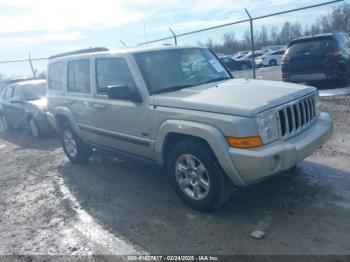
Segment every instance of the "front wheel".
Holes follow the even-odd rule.
[[[6,118],[2,113],[1,116],[1,120],[3,128],[7,131],[11,131],[14,130],[14,126],[10,123],[9,123]]]
[[[28,121],[28,125],[31,135],[36,138],[40,138],[42,136],[42,132],[38,123],[34,118],[35,117],[30,117]]]
[[[272,60],[269,62],[269,66],[277,66],[278,64],[276,60]]]
[[[66,124],[64,124],[61,130],[61,142],[65,153],[71,162],[77,164],[87,164],[92,154],[92,150],[90,146],[85,143],[75,132],[69,125],[67,122]]]
[[[218,207],[228,200],[231,195],[233,187],[232,183],[222,169],[215,156],[208,145],[202,142],[192,141],[182,141],[175,145],[170,152],[167,161],[167,171],[170,177],[175,190],[175,191],[182,201],[194,209],[205,211],[210,211]]]

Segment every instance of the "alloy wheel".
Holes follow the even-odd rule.
[[[210,189],[210,181],[208,171],[200,160],[194,156],[190,154],[186,154],[181,156],[180,156],[176,162],[175,167],[175,173],[177,182],[181,189],[186,195],[192,199],[197,200],[201,200],[205,198],[208,194]]]

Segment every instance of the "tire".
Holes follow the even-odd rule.
[[[76,133],[71,127],[68,123],[64,123],[61,129],[60,135],[61,141],[62,146],[66,155],[71,162],[75,164],[87,164],[92,155],[92,148],[83,141]]]
[[[202,211],[211,211],[219,207],[227,201],[231,195],[233,190],[233,185],[222,169],[210,147],[202,142],[189,140],[177,143],[170,151],[167,158],[167,172],[175,191],[181,200],[189,206],[194,209]]]
[[[37,121],[37,120],[34,119],[34,117],[29,117],[28,122],[28,127],[31,134],[34,138],[38,138],[42,137],[42,133],[43,134],[41,129]]]
[[[277,66],[277,61],[273,59],[274,60],[270,60],[269,62],[269,66]]]
[[[5,116],[2,113],[1,115],[1,120],[3,128],[7,131],[11,131],[15,129],[13,125],[7,121]]]

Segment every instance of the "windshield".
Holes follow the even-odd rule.
[[[26,101],[30,101],[37,100],[41,98],[45,97],[46,93],[46,84],[42,83],[44,84],[30,85],[26,86],[22,86],[22,90],[25,102]]]
[[[166,50],[134,54],[135,58],[151,94],[155,94],[199,85],[222,80],[230,79],[231,77],[215,56],[207,49],[197,48],[186,48],[180,49]]]

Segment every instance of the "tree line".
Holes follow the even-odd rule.
[[[311,25],[303,25],[299,22],[292,23],[288,22],[285,22],[282,27],[273,26],[271,27],[263,26],[258,30],[254,30],[255,49],[260,49],[265,46],[278,45],[286,45],[293,40],[301,37],[306,36],[337,31],[341,31],[350,33],[350,3],[345,3],[332,9],[327,15],[321,16]],[[206,46],[218,53],[229,54],[233,54],[239,51],[251,49],[251,37],[250,30],[246,30],[243,35],[243,39],[237,39],[235,32],[230,32],[223,34],[221,43],[214,42],[212,38],[209,38],[205,44],[198,42],[199,45]]]

